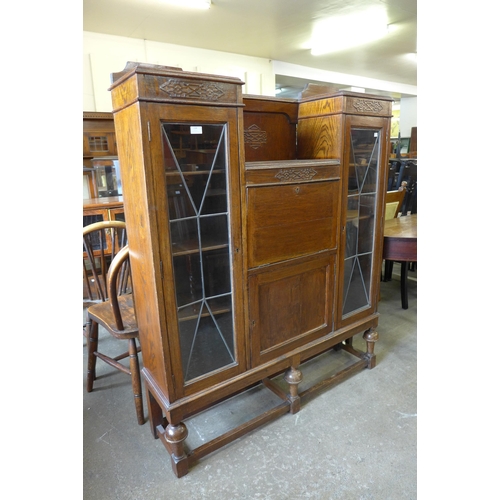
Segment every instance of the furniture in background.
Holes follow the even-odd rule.
[[[409,152],[409,156],[412,158],[417,158],[418,151],[417,150],[417,127],[412,127],[411,130],[410,143]]]
[[[108,156],[106,157],[96,157],[92,158],[92,162],[95,181],[95,185],[97,190],[97,198],[106,198],[122,195],[119,162],[117,156]]]
[[[384,234],[383,259],[385,259],[385,274],[384,281],[388,281],[392,271],[393,262],[401,262],[401,300],[403,309],[408,309],[408,293],[407,289],[408,271],[408,267],[409,263],[417,262],[417,214],[413,214],[405,216],[391,219],[385,221]]]
[[[125,219],[124,219],[123,196],[116,197],[98,198],[83,200],[83,227],[100,222],[110,222],[119,221],[124,223]],[[84,283],[83,296],[84,300],[95,300],[95,293]],[[109,260],[110,251],[112,247],[110,246],[105,249],[106,254]],[[111,230],[107,227],[108,243],[109,245],[109,231]],[[85,251],[84,253],[84,260],[85,258]]]
[[[389,159],[388,178],[387,191],[397,190],[397,183],[399,174],[399,170],[401,166],[401,159],[391,158]]]
[[[197,460],[281,414],[299,412],[302,399],[363,369],[375,367],[374,343],[378,340],[377,301],[380,283],[391,105],[391,99],[310,85],[298,100],[245,96],[241,92],[242,81],[236,78],[186,72],[176,68],[130,62],[122,72],[113,74],[111,90],[133,276],[142,277],[134,282],[135,309],[140,333],[151,432],[167,448],[175,474],[182,477]],[[188,434],[189,419],[206,409],[257,386],[279,397],[280,403],[196,447],[190,444]],[[301,364],[335,348],[351,354],[351,365],[302,391],[298,387],[302,379]],[[367,346],[364,352],[353,347],[352,336],[362,334]]]
[[[404,184],[397,190],[389,191],[386,193],[385,214],[385,220],[397,217],[401,215],[401,210],[406,192],[406,188]]]
[[[406,182],[406,195],[402,207],[402,214],[417,213],[417,158],[404,158],[400,159],[401,163],[398,174],[395,189],[397,189],[401,186],[403,182]]]
[[[116,157],[117,153],[114,125],[112,113],[100,112],[83,112],[83,199],[97,198],[103,196],[102,181],[98,178],[96,169],[92,162],[92,158],[99,158]]]
[[[109,267],[112,260],[119,250],[127,244],[127,236],[125,223],[121,221],[111,220],[107,220],[89,224],[83,227],[83,298],[89,301],[103,301],[108,299],[107,276]]]
[[[107,276],[107,300],[90,305],[87,310],[87,338],[88,358],[87,391],[92,392],[96,375],[96,362],[97,358],[131,377],[134,400],[138,424],[143,425],[145,421],[144,416],[140,370],[138,355],[140,351],[136,343],[139,333],[135,313],[129,265],[129,250],[127,244],[118,251],[111,262]],[[107,330],[115,339],[128,341],[128,352],[112,357],[99,350],[99,325]],[[126,358],[130,361],[128,366],[121,361]]]
[[[123,196],[115,196],[111,197],[97,198],[83,200],[83,227],[96,222],[117,220],[120,221],[125,221],[123,202]]]

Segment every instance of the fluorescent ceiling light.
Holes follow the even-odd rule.
[[[312,55],[320,55],[332,52],[336,52],[368,43],[381,38],[388,34],[388,29],[387,16],[384,9],[376,8],[372,8],[359,13],[334,17],[319,21],[314,27],[310,46]]]
[[[177,6],[182,7],[200,9],[209,9],[211,5],[211,0],[162,0],[166,3]]]

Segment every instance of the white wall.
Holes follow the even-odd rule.
[[[366,86],[394,92],[416,94],[416,87],[378,80],[364,79],[355,76],[317,70],[266,59],[210,50],[108,35],[90,32],[83,32],[83,111],[112,111],[111,96],[108,90],[111,83],[110,74],[123,70],[127,62],[131,61],[179,67],[186,71],[191,71],[237,77],[245,82],[242,93],[275,96],[275,73],[315,80],[330,82],[344,82],[348,85],[357,86]],[[417,97],[401,98],[400,127],[402,137],[410,137],[411,128],[417,125]]]
[[[417,97],[411,97],[409,98],[401,98],[400,105],[400,124],[399,122],[401,137],[411,137],[411,127],[417,127]]]
[[[112,111],[111,96],[108,90],[111,83],[110,74],[122,71],[128,61],[156,64],[179,67],[186,71],[190,71],[236,77],[245,82],[242,93],[275,96],[275,82],[272,62],[267,59],[161,43],[89,32],[83,32],[83,111],[97,111],[101,112]]]

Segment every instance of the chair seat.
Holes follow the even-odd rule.
[[[132,294],[126,294],[118,297],[124,327],[123,331],[118,329],[111,305],[109,301],[93,304],[88,309],[88,315],[90,319],[100,324],[116,338],[125,339],[138,338],[138,328],[136,320]]]

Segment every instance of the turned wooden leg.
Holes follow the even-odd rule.
[[[131,375],[132,381],[132,385],[137,418],[139,425],[143,425],[145,422],[143,406],[142,391],[142,387],[140,375],[140,371],[136,343],[134,338],[129,339],[129,346],[130,368]]]
[[[300,398],[298,394],[298,385],[302,380],[302,374],[299,370],[294,367],[290,367],[285,373],[284,377],[285,381],[289,384],[290,394],[288,395],[288,399],[290,402],[290,413],[295,414],[300,410]]]
[[[96,377],[95,373],[96,361],[96,357],[94,353],[98,350],[98,324],[88,318],[87,323],[87,340],[88,360],[87,383],[87,392],[91,392],[93,389],[93,383]]]
[[[164,435],[165,440],[168,444],[168,448],[171,454],[171,461],[173,470],[177,477],[182,477],[188,473],[188,460],[184,448],[184,441],[188,435],[188,431],[184,423],[180,422],[179,424],[174,426],[170,424],[166,427]]]
[[[376,341],[378,341],[379,336],[377,332],[371,328],[364,333],[363,338],[366,342],[367,346],[367,350],[365,354],[365,357],[369,362],[367,367],[370,369],[376,366],[376,357],[374,353],[374,345]]]

